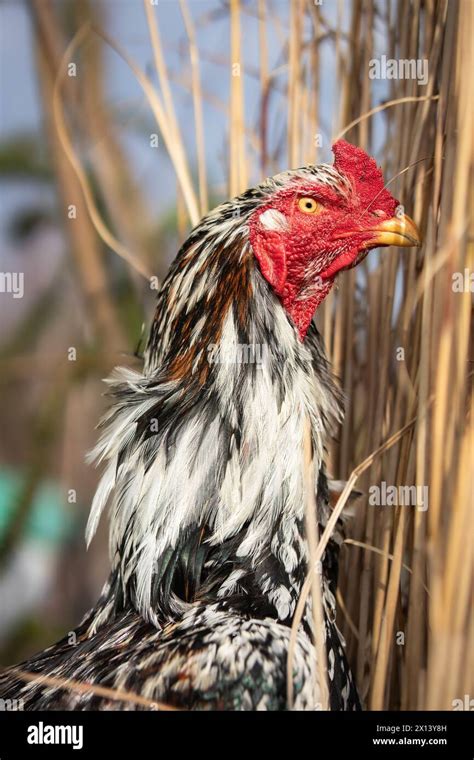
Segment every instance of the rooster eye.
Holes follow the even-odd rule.
[[[298,207],[303,213],[312,214],[319,212],[323,207],[312,198],[308,197],[303,197],[298,200]]]

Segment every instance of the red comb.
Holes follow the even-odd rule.
[[[384,179],[381,169],[377,166],[376,161],[363,150],[341,139],[336,142],[332,147],[335,159],[333,164],[337,170],[351,180],[362,206],[371,210],[380,209],[392,216],[395,212],[398,202],[384,186]]]

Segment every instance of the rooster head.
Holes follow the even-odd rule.
[[[382,172],[373,158],[364,151],[340,139],[333,147],[334,165],[309,166],[293,172],[286,172],[270,180],[274,190],[254,212],[249,219],[250,242],[263,275],[280,299],[303,340],[316,308],[328,293],[338,272],[355,266],[365,257],[370,249],[382,246],[419,246],[420,234],[414,222],[404,214],[398,202],[385,187]]]

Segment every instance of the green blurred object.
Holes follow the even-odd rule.
[[[45,143],[34,133],[24,133],[9,140],[1,141],[0,146],[0,177],[5,178],[24,178],[41,180],[49,182],[53,180],[53,175],[45,153]]]
[[[74,505],[67,504],[62,491],[54,482],[44,481],[37,489],[23,532],[24,540],[36,540],[53,544],[58,544],[73,535],[76,517],[72,510]],[[19,472],[2,469],[0,473],[0,545],[4,538],[9,525],[14,518],[15,506],[17,504],[23,483],[23,475]]]

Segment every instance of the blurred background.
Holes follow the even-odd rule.
[[[423,230],[425,244],[419,252],[390,250],[371,254],[357,270],[347,273],[318,312],[318,324],[348,400],[346,418],[330,452],[330,470],[343,480],[366,461],[356,486],[366,493],[377,483],[428,487],[430,508],[376,507],[362,498],[342,552],[340,622],[365,705],[373,709],[449,709],[473,691],[474,658],[472,513],[474,436],[470,407],[472,375],[472,166],[472,69],[473,3],[469,0],[60,0],[0,1],[0,385],[0,664],[16,662],[70,631],[96,599],[108,571],[106,522],[86,554],[83,529],[99,474],[84,461],[96,438],[95,426],[106,405],[101,381],[117,363],[137,367],[156,298],[156,276],[161,280],[186,235],[206,210],[277,171],[331,159],[331,142],[340,135],[370,151],[382,166],[391,190]],[[389,75],[385,59],[414,61],[416,65]],[[382,452],[380,447],[401,430],[396,442]]]

